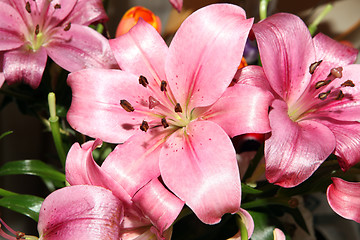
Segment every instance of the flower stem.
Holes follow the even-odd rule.
[[[48,96],[48,100],[50,116],[49,118],[50,126],[51,129],[54,142],[58,155],[63,166],[65,166],[66,155],[64,149],[61,137],[59,123],[59,118],[56,114],[56,100],[55,95],[52,91]]]
[[[259,9],[260,20],[262,20],[266,18],[267,16],[267,11],[268,5],[271,0],[260,0]]]
[[[327,14],[331,11],[333,7],[332,4],[327,4],[325,8],[315,20],[310,24],[308,28],[312,36],[313,36],[317,29],[317,27],[319,24]]]
[[[248,168],[245,173],[242,179],[242,181],[246,182],[246,179],[248,179],[252,176],[258,165],[260,161],[264,155],[264,144],[262,144],[257,152],[255,156],[251,161]]]
[[[237,218],[237,223],[240,228],[241,239],[246,239],[244,240],[248,239],[248,234],[246,226],[242,218],[241,217],[241,216]]]

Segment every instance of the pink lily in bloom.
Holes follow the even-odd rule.
[[[360,223],[360,182],[351,182],[345,181],[339,178],[332,178],[333,183],[328,187],[327,192],[327,199],[329,204],[334,211],[341,216],[347,219],[353,220]]]
[[[183,0],[169,0],[169,1],[174,8],[179,12],[181,11],[183,4]]]
[[[104,239],[119,240],[121,233],[121,223],[124,217],[124,211],[122,201],[113,195],[111,191],[101,187],[84,185],[78,185],[63,188],[51,193],[44,201],[41,207],[39,216],[38,229],[40,240],[83,239],[93,239],[91,240]]]
[[[68,154],[66,162],[66,176],[67,180],[72,186],[77,185],[84,185],[99,186],[109,190],[122,203],[124,218],[118,223],[119,231],[119,239],[129,240],[138,239],[156,239],[160,240],[165,239],[170,239],[172,231],[172,224],[180,212],[184,204],[183,202],[171,193],[156,179],[151,179],[151,173],[150,175],[140,166],[133,165],[127,158],[117,157],[121,148],[128,148],[129,144],[125,143],[114,150],[105,160],[101,168],[93,161],[92,152],[97,146],[101,145],[101,141],[98,139],[86,143],[81,146],[77,143],[73,145]],[[107,167],[113,160],[122,168],[116,169]],[[136,189],[133,188],[133,182],[140,182],[142,185]],[[122,176],[130,173],[131,177],[125,178]]]
[[[360,119],[360,66],[352,64],[356,60],[357,50],[343,45],[320,33],[312,38],[306,26],[301,19],[294,15],[284,13],[280,13],[269,17],[263,21],[253,26],[253,30],[258,43],[263,69],[257,68],[252,71],[245,71],[241,78],[245,81],[253,82],[255,77],[260,82],[267,82],[276,97],[271,106],[269,117],[272,130],[271,135],[265,142],[266,177],[271,182],[284,187],[292,187],[306,180],[333,151],[338,156],[341,169],[346,170],[360,160],[360,124],[356,121]]]
[[[45,0],[0,0],[0,51],[4,51],[3,60],[3,72],[5,79],[8,84],[23,81],[28,84],[33,88],[37,88],[41,81],[42,76],[48,56],[56,63],[63,68],[70,72],[89,67],[97,67],[108,68],[112,66],[115,61],[111,52],[107,39],[97,32],[86,26],[93,22],[106,20],[107,16],[103,8],[101,0],[55,0],[51,1]]]
[[[184,21],[168,47],[156,30],[144,21],[139,21],[128,33],[109,41],[121,70],[88,69],[70,74],[67,81],[73,92],[72,103],[66,118],[73,128],[87,135],[100,138],[107,142],[119,143],[127,141],[129,146],[119,157],[123,157],[136,166],[143,166],[144,171],[156,179],[160,174],[166,186],[190,207],[203,222],[211,224],[219,222],[223,213],[234,213],[240,210],[241,187],[235,152],[229,137],[245,133],[254,132],[264,133],[270,131],[268,120],[268,107],[273,96],[260,88],[243,84],[237,84],[228,88],[240,63],[245,42],[253,20],[246,18],[244,10],[237,6],[229,4],[216,4],[201,8]],[[115,160],[106,167],[113,169],[121,169]],[[132,178],[129,173],[122,178]]]

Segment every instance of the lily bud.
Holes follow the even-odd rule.
[[[161,23],[160,18],[153,13],[153,12],[146,8],[140,6],[137,6],[130,8],[123,16],[117,28],[116,34],[116,38],[117,37],[126,33],[137,23],[140,17],[148,23],[152,25],[160,34],[161,30]]]

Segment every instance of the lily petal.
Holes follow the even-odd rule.
[[[339,178],[332,178],[333,184],[330,185],[327,190],[327,197],[329,204],[334,211],[341,216],[347,219],[350,219],[360,223],[360,183],[348,182],[343,180]]]
[[[261,88],[265,90],[269,91],[273,93],[273,91],[269,84],[262,67],[254,65],[250,65],[245,67],[238,70],[235,75],[234,80],[236,83],[241,84],[245,84]]]
[[[67,82],[72,89],[72,103],[67,115],[67,120],[73,128],[89,136],[101,138],[105,141],[115,143],[122,143],[137,131],[140,132],[139,126],[143,120],[147,120],[142,113],[138,113],[137,110],[143,108],[143,104],[147,102],[149,96],[147,88],[142,87],[138,82],[139,77],[119,70],[93,69],[84,70],[69,74]],[[121,106],[119,101],[123,99],[127,100],[135,108],[135,112],[127,112]]]
[[[201,221],[208,224],[213,224],[219,222],[223,214],[228,213],[234,213],[238,211],[240,207],[241,194],[240,189],[241,189],[239,173],[236,160],[236,155],[231,142],[227,135],[217,124],[207,121],[192,121],[187,127],[186,132],[180,130],[174,133],[167,139],[166,144],[162,149],[160,155],[160,169],[162,177],[167,187],[172,191],[190,207]]]
[[[62,28],[57,28],[53,36],[53,40],[46,47],[48,55],[59,65],[63,68],[71,72],[87,68],[113,68],[116,64],[107,39],[94,30],[88,27],[76,24],[72,24],[69,30],[66,31]]]
[[[47,59],[47,55],[45,49],[41,48],[36,51],[29,50],[22,48],[14,50],[12,50],[4,53],[4,64],[3,68],[5,79],[8,84],[12,84],[18,82],[24,81],[24,83],[28,84],[34,89],[38,87],[41,81],[43,72],[45,68]]]
[[[203,119],[215,122],[224,129],[227,134],[231,137],[242,134],[249,133],[265,133],[271,131],[268,116],[268,109],[274,97],[268,92],[260,88],[248,85],[238,83],[233,86],[228,88],[219,100],[202,115]]]
[[[339,164],[343,171],[345,171],[359,162],[360,162],[360,153],[358,149],[360,149],[360,122],[345,122],[333,120],[324,121],[326,120],[320,120],[320,122],[328,127],[332,131],[335,136],[336,140],[336,146],[335,153],[338,157]]]
[[[13,7],[6,3],[0,2],[0,34],[1,38],[0,39],[0,51],[8,50],[20,47],[24,44],[24,36],[20,33],[25,30],[25,24],[21,16]]]
[[[272,130],[271,137],[265,141],[266,178],[272,183],[278,184],[283,187],[292,187],[297,185],[306,180],[334,150],[336,142],[333,133],[324,125],[315,121],[307,120],[299,122],[293,122],[289,117],[287,113],[287,107],[285,102],[275,99],[272,105],[273,109],[269,112],[270,123]]]
[[[116,147],[109,155],[103,163],[102,168],[126,189],[130,196],[132,196],[142,187],[151,180],[160,176],[159,163],[159,158],[160,150],[164,141],[163,136],[161,135],[152,135],[153,132],[140,132],[134,135],[124,143]]]
[[[103,5],[102,0],[77,0],[77,2],[71,13],[66,19],[67,22],[88,26],[92,23],[99,21],[107,21],[108,19]]]
[[[109,40],[110,45],[116,59],[121,69],[139,76],[142,75],[146,77],[152,87],[159,87],[161,81],[166,79],[164,68],[165,64],[165,60],[168,54],[168,47],[164,41],[155,29],[141,18],[140,18],[137,24],[127,33],[115,39]]]
[[[66,180],[72,185],[92,185],[99,186],[103,187],[112,191],[114,195],[118,197],[122,202],[128,206],[132,204],[130,195],[126,192],[122,185],[117,183],[116,181],[101,168],[97,164],[92,157],[92,153],[96,148],[102,144],[102,142],[99,138],[94,141],[90,141],[85,143],[81,146],[77,143],[73,144],[67,155],[66,164],[65,171],[66,169]]]
[[[274,240],[286,240],[286,236],[285,235],[280,229],[276,228],[273,230]]]
[[[301,19],[295,15],[284,13],[281,13],[271,16],[252,27],[257,40],[264,71],[271,85],[275,92],[290,104],[298,99],[306,88],[309,83],[311,76],[309,72],[309,66],[315,62],[315,54],[313,41],[307,27]]]
[[[179,12],[181,11],[183,4],[183,0],[170,0],[171,5]]]
[[[239,66],[247,37],[250,29],[252,25],[253,19],[246,19],[245,13],[243,9],[237,6],[229,4],[215,4],[202,8],[195,12],[186,19],[178,30],[171,43],[169,49],[169,55],[166,61],[165,69],[167,78],[172,91],[177,101],[184,106],[194,107],[207,106],[213,104],[224,92],[230,83]],[[203,26],[205,22],[207,27]]]
[[[133,198],[134,203],[141,209],[142,209],[144,213],[152,222],[154,226],[158,229],[159,233],[161,233],[168,229],[173,223],[177,217],[184,206],[184,202],[182,201],[173,194],[166,189],[157,179],[153,179],[152,181],[147,184],[137,192]]]
[[[47,14],[43,17],[46,23],[46,27],[54,27],[58,25],[64,21],[66,25],[67,23],[65,19],[72,11],[77,3],[77,0],[54,0],[50,2],[47,2],[43,0],[38,3],[34,1],[33,0],[32,4],[30,0],[30,5],[32,10],[39,10],[39,14],[41,17],[41,14],[45,13]],[[57,6],[60,5],[60,8],[54,6]]]
[[[336,41],[329,37],[319,32],[313,39],[316,53],[316,58],[319,60],[327,61],[338,64],[340,66],[344,66],[355,63],[358,54],[358,50],[354,48],[349,47]]]
[[[119,239],[120,231],[120,226],[123,216],[123,208],[121,202],[108,190],[101,187],[93,186],[78,185],[60,189],[50,194],[44,201],[41,207],[39,216],[38,229],[41,239],[49,239],[53,240],[62,239],[91,239],[95,240],[100,239]]]

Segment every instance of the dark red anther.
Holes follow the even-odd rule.
[[[160,88],[162,92],[167,91],[166,86],[167,88],[167,83],[164,79],[163,81],[162,79]]]
[[[54,9],[61,9],[61,4],[58,4],[58,3],[54,5]]]
[[[352,80],[348,80],[346,81],[340,85],[342,86],[340,87],[355,87],[355,85]]]
[[[342,77],[342,73],[343,69],[342,67],[336,67],[338,68],[333,68],[330,70],[330,74],[336,78],[340,78]]]
[[[144,120],[143,121],[141,125],[140,124],[140,129],[145,132],[147,132],[147,131],[149,128],[148,122]]]
[[[139,78],[139,84],[143,85],[144,87],[148,87],[147,86],[149,83],[147,79],[145,79],[147,78],[141,75]]]
[[[39,25],[40,24],[37,24],[35,29],[35,33],[36,35],[39,34],[39,30],[40,32],[39,27],[40,29]]]
[[[309,70],[310,74],[313,74],[314,72],[320,64],[322,61],[321,59],[320,61],[312,63],[309,67]]]
[[[164,128],[165,128],[169,127],[169,125],[164,117],[163,119],[162,117],[161,122],[162,124]]]
[[[328,90],[330,91],[320,93],[318,96],[319,99],[321,100],[325,100],[330,93],[332,91]]]
[[[132,112],[134,111],[134,107],[126,100],[120,100],[120,104],[123,109],[128,112]]]
[[[64,31],[69,31],[71,27],[71,22],[70,22],[64,27]]]
[[[179,103],[178,102],[175,106],[175,110],[174,108],[175,112],[179,112],[182,113],[182,109]]]
[[[31,7],[29,2],[27,0],[25,7],[26,11],[29,13],[31,13]]]
[[[344,93],[340,90],[336,98],[334,99],[337,100],[342,100],[344,97]]]

